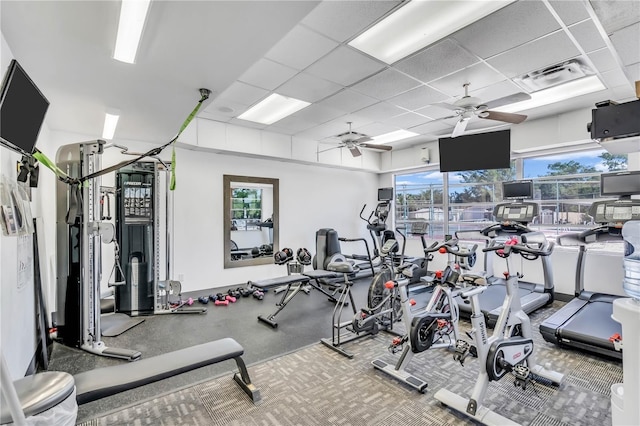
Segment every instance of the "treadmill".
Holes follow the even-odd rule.
[[[531,180],[521,181],[503,182],[503,198],[511,198],[515,200],[496,205],[493,212],[494,217],[497,222],[479,231],[461,231],[456,233],[456,237],[460,239],[467,239],[470,232],[474,233],[487,244],[492,240],[504,240],[533,231],[526,226],[539,214],[539,206],[536,202],[524,201],[524,198],[532,198],[533,192],[533,184]],[[543,256],[539,258],[542,263],[544,284],[528,282],[519,280],[518,292],[523,310],[528,314],[552,303],[554,299],[554,286],[552,268],[550,256]],[[493,263],[495,252],[485,252],[485,269],[488,286],[478,297],[481,310],[485,316],[487,326],[493,328],[496,323],[506,296],[506,283],[504,278],[493,275]],[[459,307],[460,316],[464,318],[470,318],[472,311],[470,302],[458,296],[455,299]]]
[[[543,322],[539,328],[544,339],[561,347],[571,347],[622,360],[622,353],[615,349],[613,341],[621,337],[622,331],[621,324],[612,319],[613,301],[624,296],[596,293],[584,290],[584,281],[585,259],[588,245],[599,242],[616,241],[623,243],[621,230],[624,223],[631,220],[640,220],[640,200],[632,200],[625,196],[618,201],[598,201],[591,206],[589,213],[600,226],[577,234],[561,236],[557,239],[560,245],[578,245],[579,249],[576,277],[575,298]],[[629,176],[633,176],[638,180],[636,186],[640,185],[640,171]]]

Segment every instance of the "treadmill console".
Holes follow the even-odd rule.
[[[593,203],[589,211],[589,215],[595,220],[593,221],[599,224],[619,227],[626,222],[630,220],[640,220],[640,200],[631,199],[614,201],[610,200],[606,201],[600,201]]]
[[[535,216],[537,216],[539,211],[539,207],[537,203],[520,201],[521,202],[502,203],[495,206],[493,214],[497,222],[516,222],[524,224],[532,222]]]

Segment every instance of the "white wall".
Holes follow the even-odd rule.
[[[33,278],[20,284],[18,278],[19,259],[18,258],[19,244],[29,242],[29,237],[6,237],[0,234],[0,348],[9,368],[12,380],[24,376],[35,353],[35,311]],[[22,159],[20,155],[0,145],[0,173],[8,178],[11,182],[16,182],[16,163]],[[3,36],[0,41],[0,76],[4,76],[13,56]],[[32,245],[28,244],[21,249],[28,250]],[[39,192],[36,189],[33,193],[36,199]],[[24,265],[28,268],[33,265]],[[44,138],[42,133],[40,139]]]

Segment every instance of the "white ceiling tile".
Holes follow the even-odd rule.
[[[567,59],[577,56],[580,52],[563,31],[559,31],[555,33],[518,47],[490,59],[487,62],[496,69],[509,77],[515,77],[531,71],[538,70],[548,66],[557,64]]]
[[[345,89],[319,102],[318,104],[323,106],[340,110],[346,112],[355,111],[378,102],[378,100],[362,94],[350,89]]]
[[[633,64],[626,67],[626,71],[631,81],[635,82],[636,81],[640,81],[640,61],[639,63]]]
[[[282,119],[267,128],[271,131],[277,132],[281,132],[287,134],[295,134],[308,129],[314,127],[318,124],[307,120],[302,118],[291,115]]]
[[[203,111],[199,112],[198,117],[220,122],[229,122],[233,117],[234,119],[234,115],[228,115],[223,113],[219,113],[215,111],[211,112],[206,111]]]
[[[349,47],[345,46],[340,46],[307,68],[305,72],[312,74],[345,86],[349,86],[383,69],[385,65]]]
[[[302,70],[338,46],[336,42],[316,33],[304,27],[298,25],[290,32],[267,53],[265,57],[279,63],[289,66],[298,70]]]
[[[299,117],[310,122],[315,122],[315,124],[319,124],[327,122],[332,120],[345,114],[345,112],[332,108],[327,107],[317,104],[313,104],[295,113],[294,116]]]
[[[471,90],[470,93],[472,96],[480,98],[484,103],[487,103],[500,98],[522,92],[524,91],[521,88],[515,84],[510,80],[505,80],[505,81],[477,90]]]
[[[613,0],[601,1],[590,1],[590,3],[608,35],[621,29],[638,22],[640,15],[640,3],[636,0]]]
[[[613,33],[610,38],[624,65],[628,65],[640,62],[640,23],[635,24],[627,27]],[[640,6],[640,2],[637,2]]]
[[[399,128],[405,129],[425,123],[431,119],[419,114],[410,112],[385,119],[381,120],[383,122],[395,126]]]
[[[269,91],[240,82],[234,82],[223,92],[222,92],[217,100],[221,102],[228,100],[241,105],[251,106],[266,97],[269,93]]]
[[[450,39],[446,39],[434,45],[409,58],[399,61],[394,67],[403,72],[421,81],[426,83],[460,69],[471,65],[479,61],[477,57],[467,52]]]
[[[404,113],[405,111],[395,106],[385,102],[380,102],[378,103],[360,110],[356,112],[357,115],[366,117],[368,119],[375,121],[381,120]]]
[[[334,123],[341,123],[345,127],[344,131],[348,130],[348,122],[352,123],[352,126],[361,127],[368,124],[375,122],[376,120],[366,115],[358,113],[353,113],[347,114],[343,116],[338,119],[331,121]]]
[[[586,20],[569,28],[569,30],[583,50],[587,53],[606,47],[606,44],[592,20]]]
[[[230,118],[234,117],[241,114],[249,108],[251,104],[241,104],[228,99],[220,98],[216,98],[208,105],[206,107],[202,112],[204,112],[218,116]]]
[[[240,81],[258,87],[268,90],[273,90],[298,73],[297,70],[263,58],[261,59],[255,64],[239,78]]]
[[[497,72],[484,63],[478,63],[449,75],[440,79],[435,80],[429,83],[430,86],[450,96],[462,96],[464,92],[463,84],[467,83],[471,83],[469,90],[479,89],[499,82],[505,80],[505,76]]]
[[[354,128],[356,131],[372,137],[392,132],[399,130],[399,128],[395,126],[388,124],[378,122],[374,122],[362,127]]]
[[[559,29],[560,25],[541,1],[518,1],[466,27],[452,35],[461,45],[482,58],[488,58],[535,39]]]
[[[612,95],[607,97],[608,96],[603,96],[599,99],[603,100],[606,99],[611,99],[615,100],[619,102],[626,102],[631,101],[637,99],[634,88],[629,83],[628,85],[620,86],[611,89],[610,91]],[[640,66],[639,64],[637,72],[640,76]]]
[[[589,18],[589,14],[584,6],[581,2],[577,1],[555,0],[549,1],[549,3],[562,20],[565,25],[571,25],[575,23]]]
[[[388,100],[389,103],[399,106],[408,110],[415,110],[426,106],[433,103],[447,99],[447,96],[427,86],[420,86],[420,87],[410,90]]]
[[[446,130],[450,130],[454,127],[445,121],[433,121],[428,123],[417,126],[410,129],[411,131],[425,135],[427,134],[432,135],[437,134]]]
[[[392,68],[389,68],[353,86],[352,89],[380,100],[384,100],[416,87],[420,85],[421,83],[403,74]]]
[[[313,103],[331,95],[342,89],[342,87],[334,83],[319,78],[303,72],[298,74],[278,88],[278,93],[301,100]]]
[[[619,86],[628,85],[629,83],[625,74],[622,70],[617,68],[612,70],[605,72],[601,74],[604,81],[605,86],[611,88]]]
[[[434,105],[432,105],[416,110],[415,112],[421,115],[428,117],[430,121],[434,119],[437,119],[454,115],[454,111]]]
[[[339,42],[343,42],[358,34],[374,22],[385,15],[392,9],[402,1],[323,1],[301,21],[301,23]]]
[[[333,137],[348,130],[348,126],[345,122],[335,121],[331,121],[314,127],[301,132],[296,135],[302,138],[306,138],[317,141],[322,140],[329,137]]]
[[[598,72],[604,72],[619,67],[614,57],[609,49],[605,48],[606,49],[601,49],[594,52],[589,53],[588,55],[592,62]]]

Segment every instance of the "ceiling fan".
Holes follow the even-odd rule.
[[[454,118],[459,118],[451,137],[457,137],[464,133],[468,123],[474,117],[499,121],[515,124],[523,122],[527,117],[526,115],[494,111],[489,109],[530,99],[532,98],[528,93],[520,92],[484,103],[478,98],[469,96],[468,91],[470,83],[464,83],[465,96],[451,104],[443,103],[437,103],[436,105],[454,111],[455,115],[438,119],[443,120]]]
[[[340,140],[340,144],[335,148],[348,148],[354,158],[361,155],[361,152],[359,148],[375,149],[376,150],[388,151],[393,150],[391,146],[376,144],[371,144],[365,143],[373,140],[372,138],[366,135],[351,130],[352,122],[347,122],[349,129],[348,131],[334,136]]]

